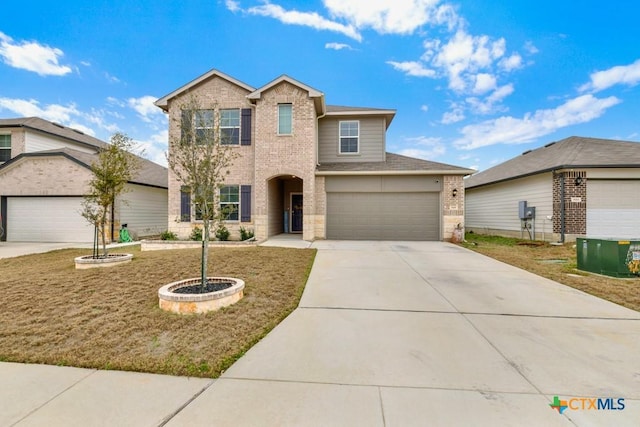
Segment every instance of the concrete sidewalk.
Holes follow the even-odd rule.
[[[300,307],[236,363],[217,381],[140,374],[0,363],[0,425],[161,425],[176,426],[395,426],[427,425],[636,426],[640,416],[640,314],[499,262],[451,244],[435,242],[352,242],[318,241],[311,246],[319,249]],[[581,398],[605,398],[624,399],[624,410],[597,410],[577,409]],[[549,407],[556,396],[573,404],[561,414]]]

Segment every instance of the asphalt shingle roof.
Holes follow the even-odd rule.
[[[37,117],[30,117],[28,118],[0,119],[0,128],[19,127],[23,127],[53,135],[97,149],[95,154],[87,153],[67,148],[48,150],[39,152],[25,153],[31,156],[37,155],[40,153],[47,155],[55,155],[56,153],[70,157],[89,167],[92,163],[98,159],[97,153],[99,149],[103,148],[109,145],[105,142],[76,130],[53,123]],[[134,183],[159,187],[168,188],[168,173],[167,168],[138,156],[141,163],[139,173],[131,182]]]
[[[424,160],[387,152],[386,155],[386,161],[382,162],[357,162],[323,163],[316,168],[320,172],[405,172],[409,171],[422,172],[436,172],[445,171],[449,174],[457,173],[464,175],[471,174],[473,170],[447,164]]]
[[[534,150],[526,151],[522,154],[501,164],[476,174],[465,180],[465,188],[471,188],[558,169],[569,168],[585,168],[640,167],[640,143],[634,142],[582,137],[573,136],[557,142],[550,143]]]

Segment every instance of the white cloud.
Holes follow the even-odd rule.
[[[62,50],[44,45],[34,41],[28,42],[29,41],[16,42],[10,37],[0,31],[0,56],[5,63],[10,66],[16,68],[34,72],[42,76],[52,75],[61,76],[72,72],[71,67],[59,64],[59,60],[64,54]]]
[[[167,167],[167,161],[166,157],[168,141],[168,130],[164,130],[150,136],[148,140],[135,140],[138,150],[144,150],[143,157],[148,159],[163,166]]]
[[[71,104],[65,106],[54,104],[48,105],[44,108],[39,105],[39,102],[33,99],[26,100],[22,99],[0,98],[0,109],[5,109],[24,117],[39,117],[51,121],[61,123],[71,123],[71,116],[76,116],[80,114],[75,105]]]
[[[429,110],[429,106],[425,104],[420,107],[420,110],[424,112],[428,112]]]
[[[157,99],[157,97],[148,95],[137,98],[129,98],[127,102],[129,106],[137,112],[142,120],[148,123],[151,122],[154,116],[162,115],[162,111],[157,107],[153,104]]]
[[[500,111],[504,111],[504,107],[500,105],[503,99],[513,93],[514,89],[513,84],[508,84],[498,88],[483,100],[476,97],[472,97],[466,98],[467,104],[471,107],[471,111],[477,114],[491,114]]]
[[[464,92],[474,87],[476,74],[483,70],[490,70],[495,61],[503,57],[506,49],[506,41],[502,38],[494,40],[485,35],[475,36],[469,34],[461,27],[450,40],[443,44],[441,40],[429,40],[424,43],[425,51],[422,57],[423,61],[431,62],[434,66],[443,70],[449,79],[449,88],[457,92]]]
[[[618,84],[623,84],[629,86],[634,86],[640,83],[640,58],[631,64],[624,66],[616,66],[607,70],[595,72],[590,75],[591,81],[588,83],[580,87],[580,92],[589,91],[598,92],[606,89]]]
[[[553,109],[539,110],[532,114],[528,112],[522,119],[506,116],[476,124],[465,126],[462,130],[462,137],[453,142],[458,149],[473,149],[496,144],[513,144],[530,142],[539,137],[571,125],[588,122],[601,116],[609,108],[622,101],[614,96],[600,99],[590,95],[583,95],[572,99]]]
[[[326,49],[340,50],[345,49],[349,50],[353,50],[353,49],[350,45],[342,43],[330,42],[332,43],[326,43],[325,46]]]
[[[411,157],[426,159],[432,159],[444,155],[446,152],[446,146],[442,143],[441,138],[420,136],[419,137],[407,138],[405,143],[411,147],[400,150],[399,154]]]
[[[531,41],[527,41],[524,46],[525,51],[529,54],[531,55],[535,54],[539,52],[539,50]]]
[[[121,81],[120,79],[114,76],[113,76],[107,72],[104,72],[104,76],[108,82],[109,81],[111,83],[120,83]]]
[[[250,14],[274,18],[285,24],[299,25],[306,26],[319,30],[326,30],[339,33],[361,42],[362,37],[358,31],[351,25],[346,25],[333,21],[327,19],[315,12],[301,12],[294,10],[284,10],[281,6],[269,3],[263,5],[252,7],[246,11]]]
[[[31,99],[28,100],[24,99],[0,98],[0,111],[4,109],[12,112],[21,117],[37,117],[83,131],[85,133],[93,136],[96,134],[94,128],[90,127],[82,123],[92,124],[99,128],[112,133],[119,130],[118,126],[105,120],[105,115],[111,115],[111,112],[100,110],[93,110],[88,113],[78,110],[75,104],[71,103],[67,105],[51,104],[42,107],[37,100]]]
[[[84,133],[85,134],[95,137],[95,132],[93,129],[81,124],[77,122],[71,122],[65,125],[67,126],[67,127],[78,130]]]
[[[523,67],[522,58],[518,53],[515,53],[510,56],[501,59],[498,64],[501,69],[508,72]]]
[[[438,8],[439,0],[396,0],[392,2],[383,0],[353,1],[337,0],[324,0],[324,5],[329,11],[332,17],[343,19],[358,29],[371,28],[381,34],[411,34],[426,23],[440,23],[454,26],[458,18],[453,8],[447,5]]]
[[[230,0],[225,0],[225,5],[229,11],[234,12],[234,13],[241,10],[240,6],[238,1]]]
[[[419,77],[435,77],[436,74],[435,71],[424,67],[424,65],[419,62],[415,61],[407,61],[403,62],[387,61],[387,65],[388,64],[392,66],[397,70],[403,71],[407,75]]]
[[[442,118],[441,123],[446,125],[456,123],[461,121],[465,119],[464,110],[463,105],[459,103],[452,103],[450,111],[444,113]]]
[[[484,73],[480,73],[475,76],[475,84],[473,89],[473,93],[478,94],[483,94],[496,88],[497,81],[494,75]]]

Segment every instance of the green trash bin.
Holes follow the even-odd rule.
[[[584,238],[578,238],[576,242],[577,246],[577,265],[578,269],[614,277],[623,278],[631,278],[640,275],[640,240],[608,239]]]

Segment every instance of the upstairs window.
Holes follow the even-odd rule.
[[[221,144],[226,145],[240,145],[240,109],[222,109],[220,112],[220,132]]]
[[[292,135],[292,104],[288,104],[278,104],[278,135]]]
[[[0,134],[0,163],[3,163],[11,159],[11,134]]]
[[[194,124],[196,144],[202,145],[208,140],[212,139],[213,135],[214,127],[214,110],[196,110],[194,116]]]
[[[341,121],[339,124],[339,154],[355,154],[359,153],[359,121]]]

